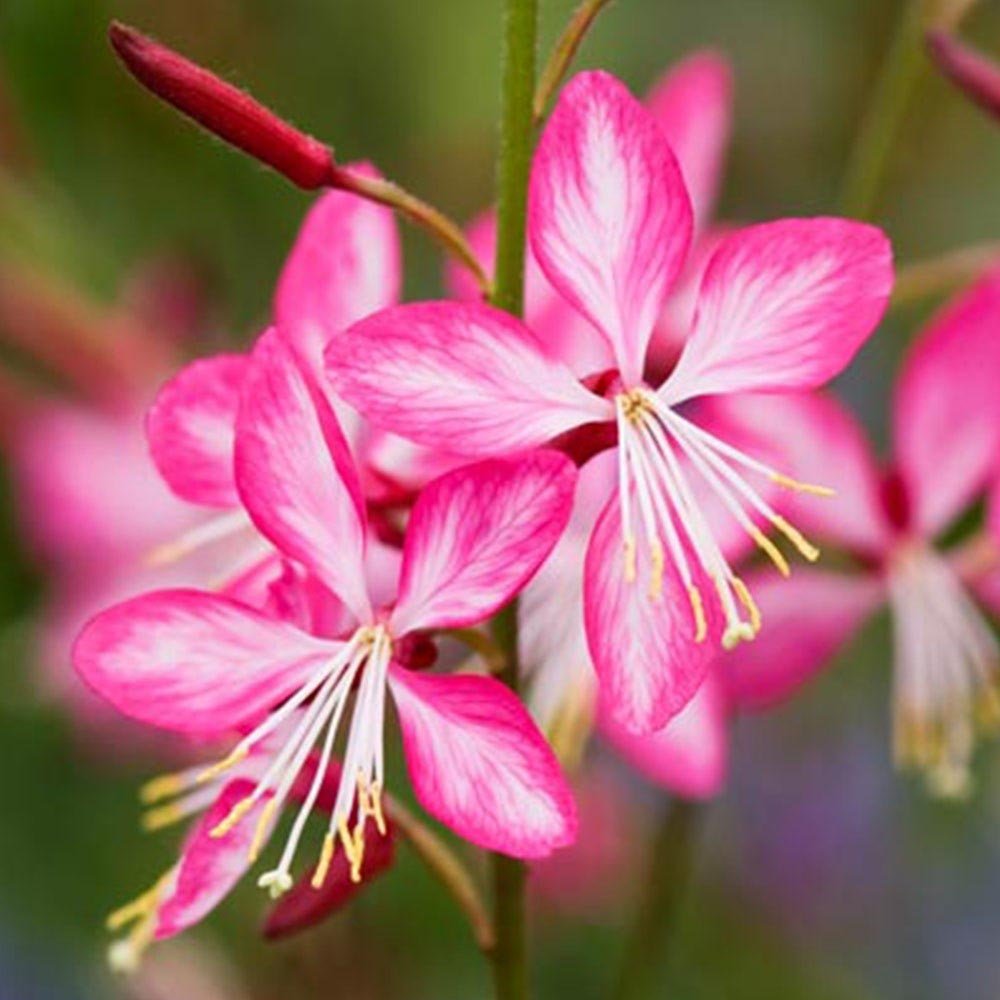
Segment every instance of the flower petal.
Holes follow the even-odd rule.
[[[680,796],[690,799],[708,799],[719,793],[724,785],[728,771],[729,741],[725,692],[714,670],[708,675],[696,693],[681,712],[659,731],[648,735],[634,735],[608,719],[601,719],[601,733],[629,763],[650,781]]]
[[[763,572],[749,576],[746,582],[760,609],[764,627],[754,642],[743,645],[721,661],[720,667],[732,696],[740,708],[763,709],[789,697],[826,665],[836,652],[875,609],[884,595],[876,578],[857,575],[851,576],[810,569],[797,569],[791,581]]]
[[[293,346],[301,359],[315,371],[321,370],[323,349],[330,338],[363,317],[397,302],[401,284],[401,255],[398,231],[392,210],[344,191],[330,191],[317,200],[305,219],[279,279],[275,300],[275,319],[282,336]],[[380,178],[379,172],[369,164],[354,164],[348,169],[368,178]]]
[[[645,101],[647,109],[663,130],[677,158],[693,205],[696,229],[701,229],[710,218],[718,190],[725,152],[730,136],[732,112],[732,72],[728,59],[714,50],[703,50],[692,54],[674,66],[654,87]]]
[[[1000,455],[1000,395],[997,391],[996,376],[1000,366],[1000,267],[995,267],[939,313],[911,349],[903,365],[896,387],[893,409],[893,428],[898,465],[906,485],[914,524],[931,536],[945,528],[982,490]]]
[[[238,419],[235,457],[236,481],[244,504],[255,525],[280,551],[307,566],[362,619],[371,614],[364,573],[365,511],[353,458],[329,404],[275,331],[269,331],[257,342],[244,386]]]
[[[119,603],[90,620],[73,645],[74,668],[91,688],[127,716],[166,729],[200,736],[219,735],[255,718],[296,689],[324,658],[334,656],[340,644],[315,638],[227,598],[189,588],[153,592]]]
[[[166,384],[160,391],[146,418],[146,435],[153,460],[163,478],[178,497],[201,505],[225,508],[238,506],[239,500],[235,487],[233,469],[233,446],[236,416],[241,388],[249,362],[245,355],[224,354],[192,362]]]
[[[251,865],[250,852],[260,817],[268,800],[264,796],[246,816],[222,837],[212,837],[211,832],[228,815],[236,804],[251,794],[255,786],[253,781],[242,778],[227,782],[214,803],[199,820],[186,838],[170,895],[160,903],[157,913],[156,939],[163,939],[175,935],[199,922],[227,896]]]
[[[514,597],[546,559],[565,528],[571,512],[576,475],[575,466],[563,455],[553,451],[537,451],[514,459],[486,461],[464,467],[440,477],[422,491],[413,509],[405,540],[398,601],[390,622],[396,635],[416,629],[459,627],[482,621]]]
[[[336,391],[377,425],[428,446],[444,448],[458,454],[483,456],[504,454],[543,444],[578,424],[614,417],[611,405],[584,389],[567,368],[547,358],[529,329],[502,311],[470,303],[430,302],[391,308],[356,324],[347,333],[332,340],[326,352],[327,373]]]
[[[618,80],[604,72],[588,72],[577,75],[564,89],[544,131],[535,156],[530,185],[529,230],[535,255],[552,284],[603,332],[613,346],[625,381],[636,382],[641,377],[647,343],[671,286],[688,252],[692,229],[692,207],[674,155],[658,124]]]
[[[407,765],[417,799],[428,812],[464,838],[485,849],[520,857],[541,857],[575,840],[577,824],[575,802],[554,755],[513,692],[492,678],[467,675],[447,676],[423,674],[392,668],[389,681],[398,710]]]
[[[628,583],[625,576],[620,505],[616,492],[601,514],[590,541],[585,564],[584,605],[588,646],[600,681],[602,706],[617,725],[636,735],[658,731],[688,703],[702,683],[718,647],[718,626],[713,599],[704,603],[709,619],[708,637],[702,643],[695,643],[695,626],[688,596],[670,562],[664,571],[662,592],[657,599],[651,599],[644,581],[650,579],[651,565],[646,546],[638,546],[635,579]]]
[[[660,392],[672,404],[697,395],[739,391],[778,391],[814,388],[828,381],[845,367],[876,326],[885,310],[892,284],[891,248],[881,229],[838,218],[785,219],[744,228],[724,237],[707,267],[699,295],[693,330],[676,367]]]

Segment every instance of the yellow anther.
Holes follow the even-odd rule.
[[[242,747],[237,747],[228,756],[208,767],[199,774],[196,779],[198,783],[204,783],[213,779],[242,761],[246,757],[248,752],[246,748]]]
[[[189,814],[179,803],[172,803],[167,805],[158,807],[148,811],[142,816],[141,823],[144,830],[151,832],[169,827]]]
[[[772,561],[781,575],[787,578],[790,574],[790,569],[787,561],[784,556],[774,543],[762,532],[754,526],[750,532],[753,539],[757,545]]]
[[[355,852],[353,857],[350,858],[351,866],[350,876],[353,883],[361,883],[361,870],[365,849],[364,825],[365,821],[362,817],[356,824],[353,835]]]
[[[251,844],[248,851],[248,860],[250,864],[256,863],[264,844],[272,818],[278,805],[278,799],[271,798],[266,804],[262,810],[257,822]]]
[[[637,574],[636,555],[636,544],[634,539],[630,537],[624,540],[624,575],[626,583],[630,584],[634,582]]]
[[[376,781],[371,784],[370,796],[371,800],[370,814],[375,821],[379,834],[385,836],[387,829],[382,804],[382,791],[380,782]]]
[[[730,582],[740,602],[750,617],[750,625],[755,635],[761,630],[761,615],[758,607],[744,581],[737,576],[733,576]]]
[[[809,543],[799,531],[792,526],[782,516],[776,516],[773,520],[774,524],[796,548],[803,557],[811,562],[815,562],[819,557],[820,553],[819,549]]]
[[[771,476],[772,481],[785,488],[795,491],[823,497],[831,497],[836,495],[836,491],[828,487],[801,482],[780,473],[773,473]]]
[[[175,869],[171,868],[155,882],[153,886],[128,903],[112,912],[106,919],[106,926],[108,930],[114,932],[134,920],[145,918],[154,911],[168,883],[175,873]]]
[[[707,623],[705,615],[703,601],[700,592],[693,583],[688,588],[688,595],[695,623],[695,643],[701,643],[707,638]]]
[[[192,778],[182,773],[159,775],[145,783],[139,790],[140,801],[145,804],[152,804],[162,799],[176,795],[193,784]]]
[[[650,543],[651,572],[648,593],[651,600],[655,601],[661,596],[664,570],[664,552],[659,539],[655,538]]]
[[[254,804],[253,796],[248,796],[234,805],[227,816],[210,831],[210,836],[214,839],[218,839],[227,835],[230,831],[250,810]]]
[[[319,861],[311,880],[312,889],[318,890],[322,888],[326,880],[336,847],[336,841],[332,833],[328,832],[324,838]]]

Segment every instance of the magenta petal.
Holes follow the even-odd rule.
[[[893,278],[891,248],[883,232],[875,227],[836,218],[783,219],[734,231],[722,240],[707,267],[699,294],[693,329],[676,368],[660,391],[671,404],[698,395],[740,391],[780,391],[816,388],[843,370],[877,325],[887,305]]]
[[[646,546],[638,546],[635,580],[628,582],[625,573],[620,506],[617,492],[608,502],[597,523],[588,548],[585,567],[584,598],[585,623],[589,648],[600,682],[601,699],[605,710],[618,726],[637,735],[657,731],[682,710],[700,686],[718,649],[718,623],[714,620],[716,601],[705,600],[705,611],[710,619],[707,639],[696,644],[694,618],[686,591],[669,560],[662,581],[662,592],[656,600],[650,598],[647,585],[652,571]],[[703,593],[711,599],[712,593],[703,586]]]
[[[1000,393],[997,389],[997,374],[1000,368],[1000,267],[994,268],[940,312],[910,350],[897,381],[893,410],[893,427],[898,465],[907,487],[915,525],[930,536],[947,526],[986,485],[988,475],[997,468],[1000,451]]]
[[[161,389],[146,418],[146,433],[152,458],[163,478],[178,497],[201,505],[226,508],[239,505],[233,474],[233,446],[236,416],[241,388],[249,360],[243,355],[225,354],[192,362]]]
[[[396,223],[391,209],[343,191],[331,191],[320,197],[309,211],[281,273],[275,299],[275,319],[282,336],[293,345],[301,360],[317,372],[321,368],[323,351],[330,338],[363,317],[397,302],[401,283],[401,253]],[[371,178],[380,177],[378,171],[366,163],[349,166],[350,172]]]
[[[762,709],[787,698],[820,671],[875,609],[884,596],[881,584],[875,577],[837,574],[807,568],[797,569],[789,581],[767,571],[750,576],[745,580],[760,608],[763,628],[754,642],[743,645],[720,661],[720,671],[735,701],[741,708]]]
[[[227,598],[194,590],[178,589],[153,592],[118,604],[91,619],[74,643],[73,660],[77,672],[89,686],[127,716],[165,729],[202,736],[219,735],[255,718],[298,688],[322,660],[335,655],[340,643],[322,641]]]
[[[434,481],[421,492],[409,521],[404,548],[398,601],[390,622],[397,635],[416,629],[459,627],[482,621],[514,597],[549,555],[566,526],[572,509],[576,469],[561,453],[544,450],[508,460],[490,460],[460,468]]]
[[[529,230],[535,255],[552,284],[606,335],[614,349],[624,378],[633,383],[641,377],[648,340],[688,251],[692,230],[692,209],[680,170],[663,132],[652,117],[618,80],[603,71],[578,74],[564,89],[544,131],[535,156],[530,185]]]
[[[264,796],[248,814],[222,837],[211,837],[211,831],[228,816],[235,805],[253,792],[255,783],[246,779],[237,779],[227,783],[214,803],[198,821],[185,840],[172,891],[159,905],[157,916],[156,939],[163,939],[175,935],[199,922],[221,902],[236,885],[250,866],[250,850],[259,820],[268,799]]]
[[[326,354],[326,371],[336,391],[375,424],[423,444],[461,454],[481,456],[501,455],[541,445],[578,424],[614,417],[612,405],[585,390],[566,367],[546,357],[531,330],[507,314],[482,304],[430,302],[387,309],[357,324],[329,344]]]
[[[307,566],[361,618],[368,618],[370,607],[365,583],[364,562],[366,524],[364,507],[353,457],[329,404],[274,330],[259,339],[245,382],[237,426],[235,461],[237,483],[243,503],[258,529],[282,552]]]
[[[725,693],[713,669],[684,709],[659,731],[648,735],[634,735],[618,726],[611,720],[601,720],[601,733],[631,765],[652,782],[687,799],[705,799],[713,797],[721,791],[727,777],[729,740]]]
[[[675,65],[655,86],[646,99],[646,107],[663,130],[678,160],[694,209],[696,229],[701,229],[710,218],[718,190],[724,157],[730,134],[732,113],[732,73],[728,59],[711,49],[694,53]]]
[[[397,707],[408,770],[418,800],[429,813],[464,838],[485,849],[525,858],[541,857],[575,840],[577,823],[575,801],[553,753],[515,695],[501,683],[487,676],[418,674],[393,667],[389,679]]]

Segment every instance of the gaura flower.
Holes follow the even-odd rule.
[[[657,730],[686,704],[704,677],[713,653],[705,638],[718,635],[727,649],[756,635],[760,622],[752,596],[724,557],[704,512],[706,493],[787,573],[787,561],[758,525],[771,523],[808,559],[819,554],[751,483],[809,489],[688,418],[682,405],[702,395],[811,389],[839,373],[870,334],[885,309],[892,276],[889,244],[879,229],[837,218],[791,219],[745,228],[721,239],[701,281],[693,325],[676,365],[659,386],[644,379],[648,342],[689,249],[693,221],[690,201],[671,149],[657,123],[617,80],[603,73],[583,73],[567,85],[541,139],[531,177],[529,226],[534,254],[552,285],[608,339],[616,366],[580,381],[570,366],[552,358],[527,326],[483,304],[438,302],[396,307],[362,321],[327,346],[327,372],[336,390],[374,423],[426,445],[476,456],[500,455],[560,439],[572,451],[571,432],[617,442],[618,481],[590,538],[584,596],[588,643],[609,704],[621,725],[637,732]]]
[[[319,747],[315,773],[278,862],[258,880],[276,896],[292,886],[291,866],[309,814],[318,798],[338,737],[343,735],[342,771],[313,884],[323,886],[339,841],[356,877],[360,877],[368,818],[384,830],[381,799],[384,782],[383,731],[387,691],[396,704],[408,767],[417,798],[432,815],[478,846],[524,857],[544,856],[575,836],[574,804],[551,751],[512,692],[490,677],[421,675],[403,665],[407,647],[431,630],[470,626],[490,616],[528,581],[556,542],[568,517],[576,470],[563,455],[543,451],[472,465],[438,478],[423,491],[413,509],[405,536],[396,601],[384,606],[376,600],[366,581],[367,521],[358,477],[350,450],[325,397],[282,339],[273,331],[260,338],[244,378],[235,437],[235,479],[240,498],[255,525],[285,559],[301,566],[351,612],[353,622],[340,638],[309,630],[221,595],[193,590],[160,591],[128,601],[92,619],[74,646],[74,663],[83,678],[120,711],[145,723],[200,737],[246,731],[229,755],[201,775],[209,779],[243,763],[298,711],[300,721],[268,756],[265,772],[218,816],[208,836],[223,839],[236,829],[245,830],[250,853],[256,856],[314,748]]]
[[[762,611],[776,625],[760,643],[741,651],[731,662],[734,683],[744,704],[767,707],[820,668],[877,608],[887,604],[892,615],[894,642],[893,719],[895,757],[901,766],[921,768],[934,792],[947,795],[966,793],[977,727],[995,728],[1000,717],[996,677],[1000,647],[974,596],[989,602],[996,566],[995,549],[981,540],[945,549],[940,541],[991,485],[1000,457],[1000,423],[994,374],[1000,365],[1000,269],[994,268],[944,309],[912,346],[897,379],[892,410],[894,461],[880,467],[859,427],[846,410],[827,397],[801,398],[785,428],[800,438],[795,474],[811,475],[822,466],[845,501],[835,517],[821,505],[802,502],[796,516],[804,525],[855,556],[860,570],[853,574],[812,570],[801,575],[787,593],[764,579],[757,588]]]

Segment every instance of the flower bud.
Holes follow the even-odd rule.
[[[937,29],[928,32],[926,41],[930,56],[941,72],[960,88],[971,100],[996,117],[1000,117],[1000,65],[960,41],[948,31]]]
[[[151,92],[223,140],[269,166],[301,188],[315,189],[328,185],[334,166],[332,151],[316,139],[296,129],[237,88],[132,28],[113,21],[108,32],[111,45],[130,73]]]

